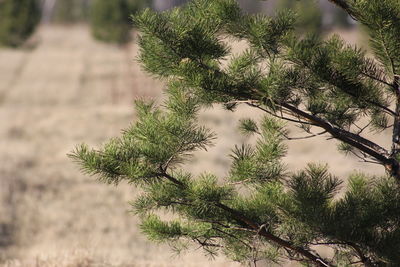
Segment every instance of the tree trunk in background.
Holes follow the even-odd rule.
[[[48,23],[50,22],[54,12],[54,8],[56,3],[56,0],[43,0],[42,3],[42,20],[41,18],[42,23]]]

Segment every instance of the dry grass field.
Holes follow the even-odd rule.
[[[99,43],[91,39],[87,28],[83,26],[66,27],[46,26],[41,28],[36,38],[35,47],[23,50],[0,49],[0,263],[7,267],[24,266],[82,266],[238,266],[222,257],[211,262],[195,248],[188,254],[177,257],[172,254],[168,247],[149,243],[137,228],[137,219],[130,214],[128,201],[134,198],[137,193],[132,187],[122,184],[116,188],[98,183],[94,178],[81,174],[78,168],[66,155],[75,145],[83,142],[97,146],[109,138],[115,136],[136,117],[131,103],[138,97],[161,99],[162,84],[145,75],[134,60],[138,49],[134,43],[121,48]],[[239,117],[243,117],[251,111],[242,107],[235,114],[217,108],[204,112],[201,118],[203,122],[215,128],[219,138],[216,145],[208,153],[200,152],[187,168],[196,173],[208,170],[223,176],[229,163],[227,155],[234,144],[247,141],[237,134],[236,123]],[[383,170],[375,166],[359,163],[356,159],[340,155],[335,148],[337,143],[319,138],[289,143],[289,153],[285,160],[291,169],[298,170],[308,162],[328,162],[336,174],[344,178],[354,169],[380,174]],[[382,135],[380,142],[386,145],[389,138]]]

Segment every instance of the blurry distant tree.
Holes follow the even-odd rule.
[[[152,3],[152,8],[153,8],[158,11],[161,11],[169,9],[183,4],[187,2],[189,0],[167,0],[169,1],[163,0],[153,0]]]
[[[33,33],[36,27],[40,20],[40,4],[38,0],[0,0],[0,45],[15,47],[19,46],[24,43],[27,38]]]
[[[142,0],[93,0],[91,5],[90,18],[91,25],[93,36],[97,39],[105,42],[116,43],[126,43],[131,38],[129,33],[133,25],[130,16],[145,6],[150,1]]]
[[[235,261],[255,263],[260,260],[281,264],[289,259],[305,266],[330,267],[393,267],[400,266],[400,0],[329,0],[344,10],[368,30],[370,41],[370,53],[347,43],[338,35],[324,38],[316,34],[300,34],[294,30],[296,16],[290,11],[279,12],[274,16],[244,13],[235,0],[191,0],[185,6],[158,13],[147,9],[133,18],[141,33],[139,61],[145,71],[166,82],[166,96],[162,105],[142,100],[136,102],[137,120],[118,137],[110,140],[101,149],[92,149],[85,145],[78,146],[72,155],[86,173],[97,175],[104,183],[117,184],[123,181],[140,188],[141,193],[131,205],[141,220],[141,229],[152,241],[169,243],[176,249],[185,249],[190,241],[211,255],[222,253]],[[245,105],[264,114],[263,118],[248,112],[248,117],[238,121],[238,128],[243,134],[255,138],[237,146],[232,141],[231,164],[224,177],[218,177],[209,169],[199,175],[190,174],[184,163],[198,150],[210,148],[217,136],[199,118],[200,112],[218,104],[233,112],[238,105]],[[353,156],[366,164],[373,164],[382,170],[381,177],[357,171],[340,178],[331,173],[325,164],[309,163],[300,171],[290,170],[283,160],[288,151],[287,142],[324,135],[326,142],[336,141],[340,152]],[[296,126],[304,133],[294,137],[286,128],[286,123]],[[231,39],[248,45],[238,52],[234,48]],[[175,217],[167,219],[161,215],[166,213]]]
[[[153,0],[126,0],[128,4],[129,12],[130,10],[130,15],[134,15],[139,11],[147,7],[151,7]],[[132,21],[131,17],[130,20],[131,21]]]
[[[89,11],[89,0],[58,0],[55,5],[55,8],[52,20],[58,23],[72,23],[84,21],[87,19]]]
[[[278,3],[278,10],[286,9],[290,9],[297,13],[297,19],[296,23],[298,27],[297,27],[300,31],[305,32],[312,32],[317,33],[322,30],[322,13],[318,5],[316,0],[279,0]]]

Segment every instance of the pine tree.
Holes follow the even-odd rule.
[[[58,23],[73,23],[85,21],[88,15],[89,11],[89,1],[81,0],[57,0],[55,7],[54,15],[52,20]]]
[[[93,0],[90,13],[92,33],[95,38],[102,41],[113,43],[124,43],[130,40],[130,34],[129,33],[132,28],[132,23],[130,17],[130,15],[135,13],[144,7],[147,1],[143,0]]]
[[[84,172],[96,175],[104,182],[115,185],[124,180],[140,188],[143,193],[131,205],[142,221],[141,229],[151,240],[168,243],[178,249],[187,248],[187,242],[195,242],[211,255],[222,253],[233,260],[244,262],[263,260],[280,263],[285,260],[297,261],[308,266],[400,266],[400,2],[396,0],[331,0],[369,30],[372,55],[344,42],[338,35],[324,40],[313,34],[299,37],[294,29],[295,17],[290,11],[280,12],[274,16],[244,14],[234,0],[193,0],[183,7],[159,13],[146,10],[135,17],[135,22],[141,31],[139,60],[146,71],[167,82],[165,103],[161,107],[152,102],[136,101],[137,121],[124,131],[120,137],[112,139],[100,149],[96,150],[84,145],[78,146],[70,156],[81,164]],[[231,165],[227,177],[216,177],[210,170],[197,177],[184,170],[184,163],[194,151],[207,148],[215,142],[216,135],[198,121],[198,114],[212,105],[223,105],[234,112],[236,105],[247,105],[266,113],[262,120],[250,118],[241,121],[240,128],[244,133],[253,135],[258,139],[255,144],[232,144]],[[329,171],[327,166],[310,163],[300,172],[290,172],[282,161],[287,152],[286,141],[290,137],[285,123],[297,125],[310,137],[320,135],[337,140],[341,151],[357,156],[367,164],[379,164],[386,172],[385,176],[377,177],[360,172],[339,179]],[[366,130],[374,131],[375,137],[388,128],[393,130],[392,146],[387,148],[365,135]],[[249,47],[240,54],[232,54],[228,40],[246,41]],[[160,211],[167,211],[177,216],[172,221],[160,218]],[[328,248],[333,252],[322,257],[316,248]]]
[[[6,46],[15,47],[22,45],[31,35],[34,31],[40,19],[40,8],[38,0],[0,0],[0,45]]]

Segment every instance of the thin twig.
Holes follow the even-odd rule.
[[[317,125],[310,122],[298,120],[296,120],[286,117],[282,115],[282,116],[277,115],[274,113],[264,108],[259,105],[256,105],[252,103],[245,103],[248,105],[259,109],[277,118],[282,119],[296,123],[310,125],[315,126]]]
[[[323,134],[327,133],[327,131],[325,130],[323,131],[315,134],[311,134],[307,136],[299,137],[291,137],[284,135],[284,137],[288,140],[298,140],[307,139],[322,135]]]

